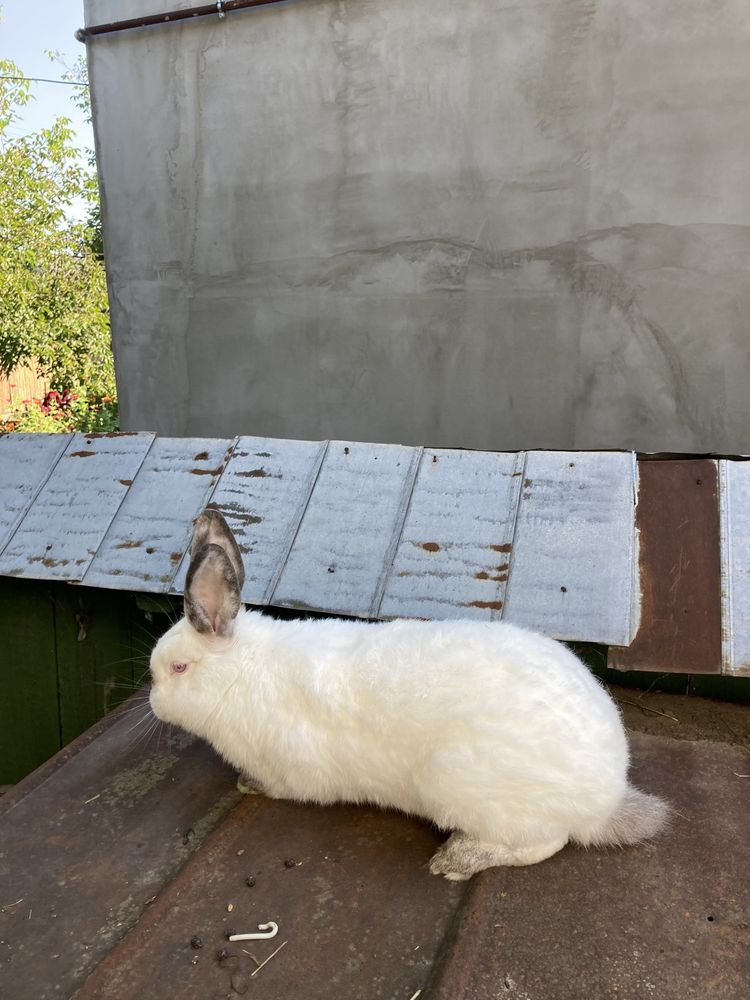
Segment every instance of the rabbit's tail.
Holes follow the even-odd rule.
[[[645,793],[629,785],[617,808],[602,827],[592,833],[587,843],[599,846],[611,845],[622,846],[633,844],[653,838],[665,827],[669,817],[670,808],[667,802],[657,796]]]

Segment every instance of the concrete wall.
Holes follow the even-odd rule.
[[[95,39],[88,44],[104,208],[104,221],[123,426],[169,434],[327,437],[494,449],[631,447],[647,450],[750,452],[750,19],[746,0],[299,0],[274,7]],[[87,24],[178,7],[181,0],[86,0]]]

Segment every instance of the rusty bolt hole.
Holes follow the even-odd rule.
[[[703,480],[701,478],[697,478],[699,479],[696,479],[696,485],[700,486],[703,484]]]

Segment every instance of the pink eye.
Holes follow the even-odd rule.
[[[187,671],[188,663],[171,663],[171,669],[173,673],[181,674]]]

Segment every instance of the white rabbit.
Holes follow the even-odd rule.
[[[151,705],[156,716],[202,737],[268,796],[320,803],[374,803],[424,817],[453,833],[431,860],[430,871],[460,881],[489,866],[534,864],[552,856],[571,839],[582,845],[632,844],[655,835],[666,822],[667,804],[628,785],[628,745],[618,709],[600,684],[563,644],[504,623],[394,621],[375,623],[328,619],[284,621],[239,609],[244,573],[240,551],[221,514],[209,508],[196,520],[185,592],[185,616],[159,640],[151,656]]]

